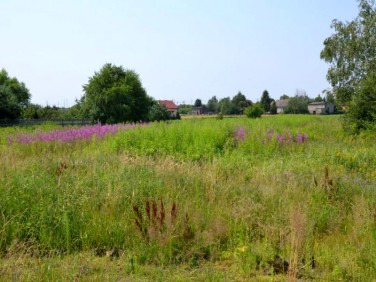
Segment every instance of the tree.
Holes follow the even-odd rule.
[[[308,109],[308,105],[311,101],[311,100],[308,96],[305,90],[301,89],[297,89],[296,92],[295,96],[291,98],[289,98],[287,106],[284,112],[284,113],[295,114],[304,114],[309,112]]]
[[[271,99],[267,90],[264,90],[260,101],[260,106],[262,107],[265,112],[269,112],[270,111],[271,103],[274,100],[272,99]]]
[[[182,104],[180,106],[179,104],[178,112],[179,114],[186,115],[191,114],[192,109],[192,105]]]
[[[280,100],[283,100],[291,98],[286,94],[282,94],[284,95],[280,96]]]
[[[194,107],[201,107],[202,106],[202,102],[201,99],[196,99],[195,104],[194,102]]]
[[[325,100],[328,102],[330,102],[334,104],[336,103],[335,97],[332,91],[331,91],[327,89],[326,89],[322,91],[322,94],[325,95]]]
[[[351,102],[350,102],[348,111],[345,116],[344,122],[344,128],[351,133],[358,133],[362,129],[371,129],[376,130],[376,73],[372,74],[363,79],[362,84],[356,90],[357,96],[356,94]]]
[[[10,78],[4,68],[0,72],[0,119],[13,119],[21,117],[22,112],[26,107],[29,103],[31,95],[23,82],[19,82],[16,77]]]
[[[252,102],[246,99],[245,95],[244,95],[239,91],[232,99],[231,101],[232,105],[232,114],[243,114],[244,109],[252,104]]]
[[[244,112],[248,118],[256,118],[261,117],[261,116],[264,112],[264,111],[260,105],[256,104],[253,105],[248,107],[244,110]]]
[[[171,118],[171,117],[170,113],[165,105],[162,105],[158,103],[156,103],[151,107],[150,112],[150,120],[153,121],[158,121],[167,120]]]
[[[95,72],[94,76],[90,77],[88,83],[83,86],[84,94],[82,98],[82,109],[85,117],[95,121],[99,121],[102,123],[113,123],[133,121],[133,122],[148,120],[149,111],[152,104],[152,100],[147,94],[141,83],[138,74],[131,70],[126,70],[121,66],[117,66],[110,64],[105,64],[99,72]]]
[[[227,98],[222,98],[219,102],[219,109],[221,114],[224,115],[229,115],[233,113],[233,109],[231,101],[229,97],[225,97]]]
[[[375,102],[371,89],[373,89],[372,80],[376,75],[376,6],[374,1],[368,0],[359,0],[359,13],[355,19],[349,22],[342,22],[334,19],[331,26],[335,30],[334,34],[324,40],[324,47],[320,55],[323,60],[330,64],[327,75],[327,79],[331,84],[333,89],[333,93],[337,101],[342,104],[348,105],[349,113],[345,120],[355,125],[354,132],[364,128],[375,120],[373,114],[376,110]],[[354,114],[356,110],[364,113]],[[368,100],[368,104],[363,102]],[[370,112],[369,108],[373,109]]]
[[[212,98],[208,100],[207,107],[209,111],[210,112],[217,113],[218,111],[218,101],[216,97],[217,96],[213,96]]]
[[[289,99],[286,109],[285,108],[284,113],[289,114],[303,114],[308,113],[308,105],[310,101],[311,100],[307,97],[301,96],[296,95],[296,96]]]
[[[318,96],[314,98],[314,102],[320,102],[324,101],[324,100],[319,93]]]
[[[270,112],[272,115],[277,114],[277,109],[276,102],[274,101],[272,101],[271,104]]]
[[[29,119],[39,119],[41,116],[41,112],[43,108],[43,107],[37,104],[32,104],[30,103],[24,110],[22,114],[22,118]]]

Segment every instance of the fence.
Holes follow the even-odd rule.
[[[92,122],[88,120],[80,119],[17,119],[13,120],[5,119],[0,119],[0,127],[19,126],[33,126],[40,125],[40,124],[48,122],[55,123],[64,127],[65,126],[81,126],[88,125],[92,124]]]

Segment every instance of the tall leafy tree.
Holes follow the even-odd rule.
[[[202,102],[201,99],[196,99],[194,105],[194,107],[201,107],[202,106]]]
[[[209,99],[207,105],[208,111],[216,113],[217,111],[218,113],[218,100],[216,96],[213,96],[213,97]]]
[[[375,122],[375,115],[373,114],[376,110],[376,102],[373,98],[373,92],[369,89],[373,89],[372,80],[375,77],[376,69],[376,6],[374,0],[359,0],[359,13],[355,19],[349,22],[342,22],[334,19],[331,26],[335,32],[324,41],[324,48],[321,52],[321,58],[330,64],[327,76],[328,81],[331,83],[336,100],[340,103],[348,105],[349,110],[352,114],[347,117],[347,122],[354,124],[351,126],[355,132]],[[359,114],[354,114],[355,111],[359,111]]]
[[[305,90],[298,89],[295,96],[290,98],[289,98],[287,106],[285,110],[284,109],[284,113],[295,114],[303,114],[308,113],[308,105],[311,101],[311,100],[307,95],[305,91]]]
[[[31,95],[23,82],[19,82],[15,77],[11,78],[8,74],[4,68],[0,72],[0,119],[13,119],[21,117],[22,112],[27,106],[29,104]]]
[[[280,96],[280,100],[283,100],[291,98],[286,94],[282,94],[284,95]]]
[[[265,112],[269,112],[270,111],[271,103],[274,100],[270,98],[269,93],[267,90],[264,90],[260,100],[260,105]]]
[[[225,97],[227,98],[222,98],[219,102],[219,106],[220,112],[221,114],[226,115],[233,114],[233,105],[229,97]]]
[[[318,96],[314,98],[314,102],[320,102],[324,101],[324,100],[319,93]]]
[[[117,66],[110,64],[105,64],[99,72],[95,72],[94,76],[90,77],[88,83],[83,86],[84,94],[81,102],[84,115],[94,121],[99,121],[103,123],[114,123],[132,121],[148,120],[150,107],[152,106],[152,100],[147,94],[141,83],[138,74],[131,70],[126,70],[121,66]]]
[[[245,95],[244,95],[239,91],[232,99],[231,101],[232,105],[232,114],[242,114],[245,108],[251,105],[252,103],[248,100],[246,99]]]

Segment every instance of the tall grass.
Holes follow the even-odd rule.
[[[186,264],[196,268],[204,262],[228,264],[245,279],[259,275],[285,275],[293,280],[299,277],[329,280],[366,280],[376,276],[376,258],[373,251],[376,244],[376,227],[374,221],[374,208],[376,204],[376,153],[373,135],[350,137],[343,135],[338,117],[294,116],[279,116],[253,120],[238,118],[219,120],[214,119],[190,120],[154,124],[122,131],[104,138],[64,143],[58,142],[39,142],[24,144],[0,142],[0,255],[10,256],[24,253],[39,257],[73,254],[90,251],[95,255],[121,256],[133,265],[129,271],[134,272],[138,265],[164,266]],[[1,130],[1,141],[18,133],[14,129]],[[289,270],[280,270],[278,260],[289,262]],[[299,137],[307,134],[307,139],[303,143]],[[284,133],[285,139],[276,138]]]

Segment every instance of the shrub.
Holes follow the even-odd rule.
[[[356,95],[353,99],[349,105],[348,111],[345,115],[344,122],[344,129],[351,133],[358,133],[362,130],[375,130],[376,128],[376,84],[375,82],[376,74],[374,74],[368,78],[363,80],[362,87],[359,87],[356,91]]]
[[[247,107],[244,111],[245,113],[248,118],[256,118],[261,117],[261,116],[264,112],[264,111],[261,107],[257,105]]]
[[[157,103],[153,105],[150,110],[150,120],[153,121],[159,121],[168,120],[172,117],[171,116],[168,110],[165,105],[162,105],[158,103]]]

